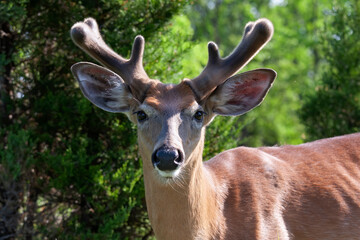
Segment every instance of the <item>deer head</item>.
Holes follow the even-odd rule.
[[[276,76],[276,72],[270,69],[259,69],[235,75],[234,74],[249,62],[271,38],[273,33],[273,27],[270,21],[266,19],[261,19],[247,24],[244,31],[243,39],[231,54],[225,58],[220,57],[217,45],[211,41],[208,45],[208,63],[200,75],[193,79],[184,79],[178,85],[164,84],[157,80],[150,79],[144,70],[142,63],[144,48],[144,39],[141,35],[135,38],[130,59],[126,59],[115,53],[101,38],[96,21],[92,17],[74,25],[71,30],[71,36],[76,45],[107,68],[86,62],[81,62],[73,65],[71,69],[83,93],[92,103],[106,111],[125,113],[138,127],[138,138],[140,150],[144,164],[144,174],[156,176],[160,179],[175,179],[184,172],[201,163],[205,128],[216,115],[241,115],[260,104],[271,86]]]

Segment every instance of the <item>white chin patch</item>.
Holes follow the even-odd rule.
[[[159,174],[161,176],[165,178],[175,178],[179,175],[180,171],[180,168],[175,169],[177,170],[169,171],[165,171],[159,170],[156,166],[155,168]]]

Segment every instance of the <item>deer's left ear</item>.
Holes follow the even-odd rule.
[[[207,107],[211,109],[215,114],[224,115],[240,115],[245,113],[257,106],[262,102],[276,77],[276,71],[269,69],[258,69],[255,70],[239,74],[229,78],[223,84],[219,85],[215,91],[211,94],[206,103]]]

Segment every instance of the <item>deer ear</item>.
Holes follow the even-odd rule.
[[[257,106],[262,102],[276,77],[276,72],[270,69],[258,69],[255,70],[239,74],[229,78],[222,84],[218,86],[216,90],[212,93],[206,103],[208,108],[212,109],[213,112],[220,115],[240,115],[245,113]]]
[[[129,111],[130,105],[130,100],[133,98],[127,86],[119,75],[107,69],[92,63],[81,62],[74,64],[71,68],[71,70],[76,79],[78,80],[80,88],[87,99],[95,105],[100,108],[106,111],[111,112],[125,112]]]

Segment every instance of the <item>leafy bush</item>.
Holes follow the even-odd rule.
[[[326,21],[321,33],[321,43],[324,58],[323,69],[321,75],[316,83],[315,92],[307,95],[306,101],[301,110],[301,117],[306,126],[307,134],[307,139],[314,139],[335,136],[360,131],[360,56],[359,52],[360,46],[360,30],[358,25],[360,20],[360,16],[359,12],[360,8],[359,1],[335,1],[332,9],[326,12],[327,16]]]

